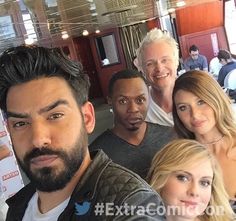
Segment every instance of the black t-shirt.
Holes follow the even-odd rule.
[[[156,124],[151,123],[147,122],[147,127],[144,138],[140,144],[136,146],[129,143],[125,140],[121,138],[116,135],[109,129],[104,132],[97,138],[93,141],[89,147],[90,151],[97,149],[102,149],[114,162],[119,164],[131,170],[139,175],[145,179],[148,171],[150,167],[152,159],[157,151],[161,149],[165,144],[177,137],[175,132],[173,128]]]

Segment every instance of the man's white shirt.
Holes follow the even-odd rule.
[[[68,204],[70,197],[64,201],[56,207],[52,209],[46,213],[43,214],[39,211],[38,206],[38,196],[37,191],[32,197],[28,204],[28,206],[26,210],[23,218],[22,221],[57,221],[59,216],[64,210]]]
[[[156,104],[152,98],[151,93],[151,88],[149,88],[149,105],[147,114],[146,119],[147,122],[149,122],[161,125],[172,127],[174,126],[173,117],[172,112],[168,113],[167,113],[157,104]]]

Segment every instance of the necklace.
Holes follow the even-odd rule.
[[[223,135],[225,134],[221,135],[221,137],[214,141],[207,143],[203,143],[201,144],[208,145],[212,145],[217,143],[223,139],[225,135]]]

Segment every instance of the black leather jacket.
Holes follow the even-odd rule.
[[[101,151],[91,152],[92,162],[80,180],[73,193],[67,206],[58,219],[58,221],[80,221],[89,220],[94,221],[98,220],[117,221],[146,220],[156,220],[161,221],[165,219],[157,214],[156,209],[159,206],[163,206],[160,198],[158,194],[150,188],[150,186],[136,174],[121,166],[114,163]],[[6,221],[20,221],[23,217],[28,203],[32,196],[36,191],[32,184],[29,184],[21,190],[7,201],[9,208]],[[81,205],[85,202],[90,204],[89,209],[85,214],[79,216],[76,206]],[[96,214],[96,205],[108,205],[110,209],[99,214]],[[139,208],[154,209],[154,211],[143,212],[143,210],[139,210]],[[123,211],[119,211],[121,207]]]

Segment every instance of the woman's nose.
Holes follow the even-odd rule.
[[[199,190],[198,186],[195,182],[191,182],[189,185],[188,190],[188,195],[189,195],[193,197],[197,197],[199,194]]]
[[[192,107],[191,110],[191,115],[194,119],[195,118],[198,116],[199,112],[197,108],[196,107]]]

